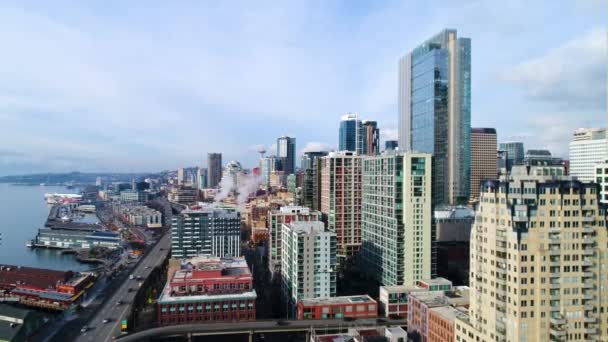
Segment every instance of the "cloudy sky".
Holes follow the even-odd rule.
[[[359,112],[361,117],[378,120],[384,139],[397,137],[397,62],[400,56],[443,28],[456,28],[459,35],[472,38],[472,126],[497,128],[500,140],[523,140],[528,147],[547,148],[565,157],[570,134],[577,127],[606,125],[606,6],[600,0],[524,1],[465,0],[427,1],[289,1],[20,1],[0,3],[0,175],[52,171],[152,171],[206,163],[206,152],[223,152],[224,160],[239,159],[246,167],[255,164],[257,145],[271,146],[279,135],[295,135],[299,152],[304,148],[329,148],[336,146],[339,117],[345,112]]]

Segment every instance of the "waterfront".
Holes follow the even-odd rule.
[[[0,263],[5,264],[53,269],[58,270],[83,270],[90,269],[89,265],[80,263],[76,260],[74,255],[62,255],[61,251],[46,249],[30,249],[25,246],[26,242],[36,236],[39,228],[43,227],[49,211],[49,207],[44,200],[44,193],[73,193],[74,191],[61,186],[18,186],[0,183],[0,229],[1,238],[0,243]]]

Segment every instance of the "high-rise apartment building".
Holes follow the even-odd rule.
[[[281,271],[283,283],[283,290],[293,309],[298,300],[306,298],[334,297],[336,293],[336,233],[325,230],[323,222],[315,221],[300,222],[284,223],[282,227],[283,243],[281,260],[282,264]]]
[[[361,149],[360,153],[364,155],[368,155],[372,156],[374,155],[378,155],[380,151],[380,134],[378,126],[376,121],[366,120],[362,121],[360,135],[361,133]]]
[[[525,154],[524,153],[524,146],[522,142],[505,142],[499,144],[499,150],[506,152],[506,171],[509,172],[514,165],[522,165],[524,161]]]
[[[206,208],[198,210],[184,210],[178,215],[172,216],[171,234],[172,240],[171,253],[173,258],[189,258],[201,255],[207,255],[219,257],[233,257],[241,255],[240,248],[240,213],[234,210],[222,209],[212,209]]]
[[[481,181],[488,179],[497,179],[497,139],[496,130],[493,128],[471,128],[471,166],[470,199],[475,200],[478,198]]]
[[[277,156],[280,160],[281,170],[285,172],[285,175],[287,175],[295,173],[295,160],[296,138],[288,137],[289,136],[284,136],[277,139]]]
[[[321,221],[321,212],[312,210],[310,208],[299,206],[282,206],[280,209],[268,211],[267,220],[268,230],[270,235],[269,248],[270,260],[273,266],[270,271],[277,271],[281,264],[282,248],[282,225],[301,221]]]
[[[339,133],[338,150],[343,151],[360,152],[362,147],[362,142],[361,131],[362,123],[359,119],[357,114],[351,113],[347,113],[341,117],[339,129]]]
[[[221,179],[222,175],[222,153],[208,153],[208,159],[207,163],[208,171],[208,187],[212,188],[217,187]]]
[[[410,53],[399,60],[399,145],[402,151],[411,151],[432,153],[434,160],[434,171],[433,189],[435,204],[453,204],[465,202],[469,198],[470,184],[471,74],[471,40],[467,38],[458,38],[456,30],[446,29],[418,46]]]
[[[365,271],[383,285],[414,285],[417,280],[432,278],[433,254],[432,167],[432,155],[427,153],[403,153],[385,152],[382,156],[364,158],[363,163],[362,235],[361,257]]]
[[[570,174],[583,182],[589,182],[594,181],[595,165],[606,160],[608,152],[608,143],[606,139],[606,129],[602,128],[580,128],[575,131],[572,140],[569,145]]]
[[[321,187],[320,166],[320,158],[328,155],[328,152],[322,151],[316,151],[314,152],[305,152],[302,157],[301,162],[301,167],[303,172],[302,197],[302,205],[315,210],[320,210],[320,203],[321,199],[320,192]]]
[[[594,180],[600,187],[600,203],[608,203],[608,161],[596,164],[594,168],[595,172],[594,175],[595,179]]]
[[[606,207],[599,204],[599,189],[597,184],[581,182],[568,177],[544,176],[534,169],[546,169],[546,166],[514,166],[510,177],[483,183],[471,237],[470,274],[470,306],[468,316],[456,318],[456,340],[461,342],[478,341],[595,341],[604,340],[608,334],[608,304],[605,300],[608,283],[608,245]]]
[[[341,152],[331,152],[325,157],[321,158],[321,211],[327,224],[327,228],[337,234],[338,258],[347,258],[358,252],[361,244],[361,206],[362,192],[361,188],[362,180],[362,157],[353,152],[339,151]]]
[[[204,189],[208,187],[208,169],[206,168],[198,168],[197,173],[197,184],[199,189]]]

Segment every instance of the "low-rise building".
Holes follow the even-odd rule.
[[[457,317],[463,317],[467,315],[462,308],[457,308],[450,306],[432,307],[428,313],[428,334],[426,340],[430,342],[434,342],[455,341],[455,321]]]
[[[171,202],[182,204],[186,204],[195,203],[198,199],[198,189],[192,187],[180,185],[172,187],[169,191],[168,200]]]
[[[36,333],[46,322],[46,319],[40,314],[34,311],[16,307],[4,304],[0,304],[0,341],[15,342],[28,341],[32,335]]]
[[[165,325],[195,323],[214,321],[240,321],[255,320],[256,316],[255,305],[257,295],[253,287],[253,277],[244,258],[228,258],[199,257],[182,261],[180,269],[173,271],[157,303],[157,319],[159,325]]]
[[[66,229],[57,229],[41,228],[32,243],[34,247],[54,248],[67,249],[74,248],[85,249],[95,247],[104,247],[114,249],[121,247],[121,238],[119,233],[102,231],[89,231]]]
[[[125,190],[120,192],[120,199],[121,201],[130,202],[144,202],[148,200],[148,198],[147,193],[143,191],[131,190]]]
[[[413,292],[434,291],[449,291],[453,290],[452,282],[444,278],[436,278],[429,280],[421,280],[412,286],[381,286],[379,292],[379,299],[381,311],[385,317],[403,319],[407,319],[408,309],[408,295]]]
[[[310,342],[407,342],[407,332],[400,327],[377,327],[361,328],[351,328],[345,333],[322,334],[312,331],[310,337]]]
[[[133,226],[144,226],[150,228],[158,228],[162,227],[162,214],[157,210],[141,205],[137,205],[127,202],[120,202],[116,203],[113,203],[112,208],[114,212],[121,217],[123,221]]]
[[[309,298],[299,300],[297,304],[297,320],[303,320],[329,319],[352,318],[378,318],[378,309],[377,302],[368,295],[358,295],[356,296],[328,297],[320,298]]]

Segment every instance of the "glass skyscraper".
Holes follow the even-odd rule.
[[[295,173],[295,149],[296,139],[288,136],[284,136],[277,139],[277,155],[280,161],[280,166],[281,170],[285,172],[285,175],[287,175]]]
[[[470,38],[457,38],[456,30],[446,29],[417,47],[399,61],[399,146],[402,151],[410,151],[432,153],[434,158],[433,175],[434,204],[454,204],[466,202],[469,196],[470,186],[470,103],[471,91]]]
[[[339,132],[339,136],[338,151],[344,151],[359,152],[361,148],[362,143],[360,134],[361,128],[361,122],[358,118],[356,114],[348,113],[341,117]]]
[[[506,170],[509,172],[514,165],[522,165],[525,157],[524,150],[524,144],[521,142],[507,142],[499,144],[499,150],[506,152]]]

